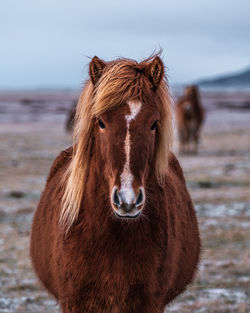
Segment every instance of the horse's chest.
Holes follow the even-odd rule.
[[[157,300],[156,291],[153,292],[150,285],[147,281],[133,275],[133,280],[130,273],[112,273],[111,272],[96,277],[96,281],[92,281],[92,288],[86,288],[89,284],[83,281],[80,291],[79,298],[81,298],[82,307],[86,308],[86,312],[120,313],[139,312],[153,312],[150,308],[157,303],[156,298]]]
[[[195,131],[197,127],[197,121],[194,116],[193,117],[189,119],[187,124],[188,126],[189,131],[191,132],[195,132]]]
[[[113,246],[113,250],[106,247],[99,248],[90,250],[87,248],[81,251],[77,251],[77,255],[72,262],[73,275],[71,281],[71,286],[74,291],[74,297],[78,298],[82,305],[86,308],[86,312],[108,312],[110,313],[147,312],[142,308],[151,306],[152,299],[159,289],[158,274],[159,261],[156,252],[152,253],[145,248],[141,250],[123,251],[123,249],[117,249]]]
[[[95,280],[97,285],[99,285],[100,289],[109,291],[110,300],[118,294],[125,297],[131,288],[131,286],[141,286],[142,289],[154,289],[154,282],[157,278],[157,273],[159,262],[156,254],[152,254],[144,255],[146,254],[133,255],[133,253],[125,255],[117,253],[117,251],[105,253],[103,252],[92,257],[85,257],[86,267],[88,271],[87,276],[91,276]]]

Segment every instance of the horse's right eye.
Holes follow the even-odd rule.
[[[101,119],[99,119],[98,122],[100,128],[103,129],[105,128],[105,125]]]
[[[152,124],[151,129],[152,131],[156,130],[158,122],[158,120],[157,120]]]

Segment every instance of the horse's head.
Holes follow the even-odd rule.
[[[164,67],[160,58],[156,57],[149,63],[135,64],[119,64],[119,62],[110,66],[101,60],[95,57],[90,64],[90,73],[91,79],[96,88],[96,93],[95,100],[100,102],[100,96],[106,103],[108,97],[110,102],[114,101],[112,108],[96,114],[97,121],[95,126],[99,144],[100,153],[104,162],[104,179],[108,180],[111,205],[117,217],[122,218],[135,218],[139,216],[145,204],[146,199],[145,184],[149,175],[155,172],[155,160],[156,156],[155,145],[159,134],[159,130],[162,120],[160,103],[157,99],[156,92],[164,77]],[[123,90],[124,79],[121,75],[128,76],[131,71],[130,77],[131,85],[127,82],[126,90]],[[135,88],[133,79],[137,79],[141,86],[137,86],[138,91],[132,90]],[[119,75],[111,77],[111,74],[115,72],[115,67]],[[122,98],[117,97],[117,93],[121,93]],[[104,104],[100,103],[100,107]]]
[[[84,187],[82,182],[87,175],[90,156],[94,152],[90,150],[95,144],[95,152],[101,162],[101,179],[108,183],[108,190],[111,206],[117,217],[129,219],[139,217],[147,200],[147,183],[150,176],[155,184],[162,184],[167,171],[169,150],[171,143],[171,118],[170,99],[164,74],[164,66],[160,58],[157,56],[138,63],[132,60],[122,59],[106,63],[95,56],[91,61],[89,71],[91,80],[87,84],[78,104],[75,134],[76,144],[76,150],[67,177],[68,181],[64,198],[65,203],[62,215],[64,219],[69,218],[74,219],[67,208],[73,203],[73,199],[78,198],[74,203],[78,203],[78,207],[75,211],[79,211],[81,199],[84,195]],[[72,188],[77,185],[77,192]]]
[[[193,113],[193,103],[191,101],[187,100],[185,100],[185,102],[184,100],[182,104],[183,110],[184,112],[187,117],[191,117]]]
[[[114,211],[117,216],[123,218],[133,218],[138,217],[146,201],[145,187],[145,183],[150,172],[150,168],[154,168],[155,144],[157,129],[160,118],[160,113],[156,106],[136,100],[129,100],[117,108],[99,115],[97,124],[101,155],[104,161],[105,172],[103,174],[109,183],[111,204]]]

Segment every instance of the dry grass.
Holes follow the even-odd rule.
[[[199,271],[193,285],[170,306],[166,310],[166,312],[223,313],[243,313],[250,312],[250,293],[249,289],[250,281],[250,256],[249,252],[250,224],[250,194],[249,190],[250,182],[250,167],[249,163],[250,149],[250,128],[240,124],[231,128],[226,126],[214,127],[217,122],[212,113],[208,115],[200,155],[180,158],[194,202],[197,206],[203,247],[202,259]],[[0,313],[58,313],[59,309],[54,300],[48,296],[38,283],[32,270],[29,258],[29,238],[31,221],[51,163],[60,150],[70,145],[70,138],[65,135],[61,121],[56,124],[52,121],[31,123],[12,124],[0,124],[0,288]]]

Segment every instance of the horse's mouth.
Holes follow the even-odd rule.
[[[134,219],[138,218],[141,213],[140,211],[138,212],[134,215],[127,215],[129,214],[123,215],[118,214],[120,213],[115,212],[115,214],[118,218],[129,219]]]

